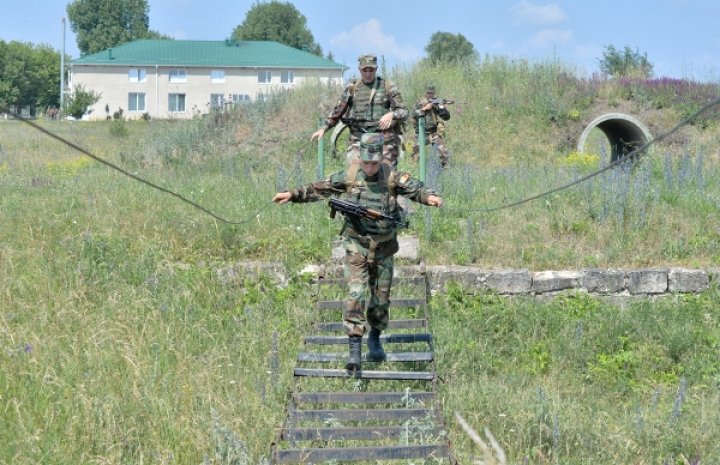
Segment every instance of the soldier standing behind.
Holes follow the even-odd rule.
[[[425,97],[420,99],[416,104],[413,114],[413,121],[417,143],[413,145],[412,159],[416,162],[419,151],[419,126],[418,122],[419,118],[424,118],[425,124],[425,144],[434,144],[437,148],[441,166],[444,167],[448,164],[449,158],[448,152],[444,142],[445,126],[444,121],[450,120],[450,114],[445,105],[445,101],[435,98],[435,85],[427,85],[426,90]]]
[[[343,325],[349,337],[349,359],[345,369],[358,371],[361,366],[361,339],[366,330],[366,321],[370,327],[368,339],[368,361],[385,361],[385,354],[380,341],[380,333],[388,327],[390,296],[394,265],[394,255],[398,250],[396,223],[383,219],[376,220],[363,217],[346,218],[341,233],[345,254],[343,262],[344,274],[349,286],[343,317]],[[397,172],[386,163],[382,162],[383,138],[381,134],[366,133],[361,136],[359,160],[350,164],[348,168],[331,175],[328,179],[290,191],[276,193],[272,201],[279,204],[290,202],[301,203],[322,200],[331,196],[346,194],[349,200],[361,206],[382,212],[394,218],[401,218],[401,212],[397,200],[398,195],[425,205],[440,207],[443,199],[409,174]],[[371,294],[366,304],[366,293]]]
[[[373,132],[381,132],[384,138],[383,161],[395,168],[399,154],[400,136],[402,125],[407,119],[409,112],[396,85],[377,75],[377,56],[370,54],[359,56],[359,69],[361,78],[346,86],[337,104],[325,121],[324,126],[311,135],[311,141],[322,137],[326,130],[333,128],[341,121],[347,125],[350,131],[349,146],[346,156],[348,163],[359,159],[360,152],[359,143],[362,133]]]

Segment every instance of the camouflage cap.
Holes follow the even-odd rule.
[[[431,84],[428,84],[425,89],[426,92],[430,92],[434,93],[435,91],[435,86]]]
[[[376,55],[372,54],[366,54],[359,57],[359,69],[370,67],[377,68],[377,59]]]
[[[366,133],[361,136],[360,146],[361,152],[360,157],[361,161],[382,161],[383,143],[383,135],[379,133]]]

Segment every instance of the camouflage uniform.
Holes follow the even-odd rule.
[[[343,319],[344,328],[349,336],[363,336],[366,319],[372,329],[382,331],[388,326],[388,312],[393,273],[394,255],[398,250],[396,225],[390,221],[361,218],[355,220],[346,218],[341,233],[345,253],[344,262],[344,273],[349,283],[349,287]],[[426,205],[429,196],[437,194],[423,186],[422,182],[407,173],[397,172],[385,163],[381,163],[377,174],[369,178],[356,161],[346,169],[333,174],[325,180],[296,189],[291,192],[291,202],[308,202],[322,200],[332,195],[339,196],[345,194],[350,201],[399,218],[401,212],[397,200],[398,195]],[[379,141],[372,161],[381,159],[382,139],[379,135],[365,134],[362,138],[363,143],[377,136]],[[366,295],[369,291],[370,297],[366,306]],[[364,151],[361,159],[368,160]]]
[[[424,118],[425,124],[425,144],[433,144],[437,148],[441,166],[445,167],[449,160],[448,152],[444,142],[445,126],[444,121],[450,120],[450,113],[444,105],[434,105],[428,112],[421,110],[430,100],[426,97],[422,97],[415,105],[413,115],[413,123],[417,142],[419,134],[419,118]],[[416,161],[419,151],[419,141],[413,146],[412,159]],[[426,92],[435,92],[435,87],[431,85],[426,87]]]
[[[393,123],[390,128],[382,132],[384,140],[383,154],[385,162],[396,168],[401,143],[400,136],[402,129],[402,125],[407,119],[409,112],[395,83],[386,81],[377,75],[372,83],[366,84],[360,79],[346,86],[335,107],[325,121],[325,129],[331,129],[341,121],[348,125],[350,132],[348,151],[346,155],[348,164],[359,159],[360,153],[360,139],[363,133],[378,132],[378,123],[381,117],[389,111],[393,111]],[[377,59],[375,55],[364,55],[359,58],[360,68],[372,67],[377,68]]]

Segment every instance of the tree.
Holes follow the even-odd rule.
[[[68,99],[65,110],[66,113],[78,120],[86,113],[88,108],[94,104],[100,99],[101,95],[93,91],[86,91],[81,85],[76,85],[72,94]]]
[[[267,3],[255,3],[247,13],[244,21],[233,30],[232,38],[236,40],[260,40],[275,41],[299,49],[304,50],[322,57],[322,47],[316,43],[312,34],[307,27],[306,17],[299,12],[291,2],[283,3],[276,0]]]
[[[91,54],[129,41],[148,38],[169,38],[155,31],[149,30],[149,8],[147,0],[75,0],[67,5],[67,11],[72,30],[76,33],[78,47],[82,55]]]
[[[641,54],[636,48],[635,52],[626,45],[622,51],[617,50],[613,45],[607,45],[603,54],[603,59],[599,60],[600,64],[600,71],[615,78],[630,77],[648,78],[652,76],[653,72],[653,65],[647,60],[647,54]]]
[[[60,54],[49,46],[45,45],[36,46],[32,44],[14,41],[8,42],[0,41],[0,105],[12,107],[17,112],[21,108],[26,106],[35,107],[55,107],[59,105],[60,63]]]
[[[462,34],[454,34],[446,32],[435,32],[431,37],[430,41],[426,47],[425,50],[431,63],[435,64],[440,63],[449,63],[467,60],[476,60],[477,54],[472,43],[467,40]]]

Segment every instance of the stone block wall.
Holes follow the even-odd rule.
[[[711,282],[720,278],[720,273],[714,270],[695,270],[680,268],[666,268],[662,267],[624,270],[614,269],[586,269],[579,271],[568,270],[531,272],[527,270],[489,270],[470,267],[446,266],[431,266],[426,268],[431,277],[432,288],[437,291],[444,291],[445,284],[449,281],[455,281],[467,287],[493,291],[505,295],[537,295],[554,294],[571,290],[597,295],[658,295],[678,293],[698,293],[708,289]]]
[[[714,283],[720,282],[720,268],[703,270],[668,267],[661,267],[621,270],[617,269],[596,269],[545,271],[532,272],[526,269],[486,269],[467,266],[445,265],[427,266],[421,263],[412,265],[396,265],[395,276],[411,276],[428,273],[432,292],[444,292],[448,282],[457,282],[469,290],[489,291],[502,295],[518,295],[551,296],[568,292],[579,292],[601,296],[658,296],[682,293],[699,293],[705,291]],[[253,279],[264,275],[283,287],[289,280],[288,273],[280,262],[240,262],[232,266],[216,270],[218,278],[224,282],[241,282],[245,279]],[[335,261],[328,264],[306,266],[300,273],[329,278],[343,276],[342,265]]]
[[[663,267],[632,269],[596,269],[545,271],[532,272],[526,269],[486,269],[467,266],[447,265],[427,266],[419,265],[395,266],[395,276],[409,276],[427,272],[430,278],[431,289],[436,292],[444,292],[447,283],[451,281],[458,283],[470,290],[474,289],[494,292],[503,295],[553,295],[565,292],[574,291],[595,295],[612,296],[655,296],[682,293],[697,293],[707,290],[712,282],[720,281],[720,269],[701,270]],[[304,271],[327,277],[335,277],[342,276],[342,266],[335,262],[329,265],[311,266]]]

